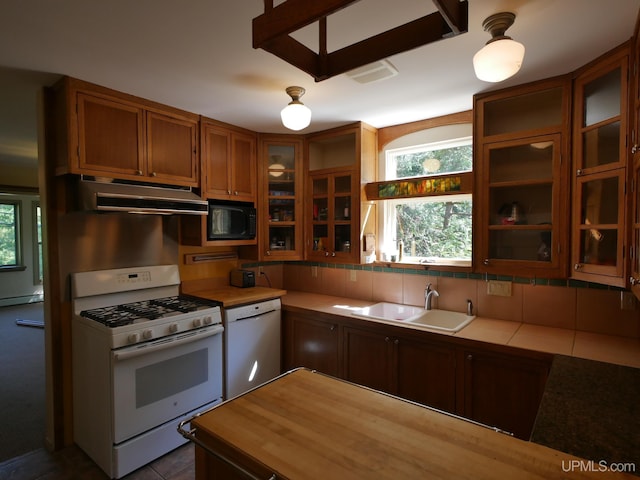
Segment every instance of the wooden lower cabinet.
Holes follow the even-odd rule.
[[[299,367],[304,367],[340,378],[340,363],[339,330],[338,323],[330,318],[326,319],[318,315],[311,315],[295,313],[286,311],[283,316],[283,343],[284,347],[283,358],[284,371],[286,371]]]
[[[386,334],[377,332],[373,329],[365,329],[344,327],[344,378],[349,381],[384,392],[393,393],[394,382],[393,367],[394,342],[397,340]]]
[[[546,381],[550,367],[551,359],[543,355],[539,359],[526,355],[493,352],[483,349],[464,350],[464,407],[463,416],[479,422],[502,429],[521,439],[529,440],[544,390]]]
[[[344,328],[344,367],[345,379],[368,387],[449,412],[455,412],[456,388],[455,349],[437,342],[423,341],[403,335],[387,333],[378,333],[369,330],[356,328]]]
[[[455,414],[456,404],[456,357],[455,348],[445,343],[418,340],[404,337],[400,337],[396,346],[396,367],[397,385],[394,393],[400,397]]]
[[[284,337],[284,364],[287,369],[303,366],[374,389],[448,412],[453,413],[508,432],[521,439],[529,439],[544,390],[553,355],[439,335],[432,333],[325,314],[292,312],[285,309],[283,313]]]

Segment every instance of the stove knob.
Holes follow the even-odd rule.
[[[131,333],[128,337],[128,339],[129,343],[133,344],[138,342],[139,340],[139,335],[136,331],[135,333]]]
[[[178,325],[175,323],[173,323],[169,325],[169,329],[170,333],[176,333],[178,330]]]
[[[208,315],[203,318],[204,325],[210,325],[212,322],[212,317],[209,315]]]
[[[193,325],[195,328],[199,328],[201,326],[202,322],[201,318],[195,318],[193,321]]]
[[[147,329],[145,330],[144,330],[142,335],[145,340],[148,340],[152,338],[153,337],[153,333],[151,329]]]

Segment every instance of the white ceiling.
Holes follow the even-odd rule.
[[[302,134],[361,120],[379,128],[471,109],[473,94],[570,72],[632,37],[640,0],[469,0],[469,32],[389,58],[400,74],[379,82],[362,85],[342,75],[317,83],[309,76],[267,52],[252,48],[252,19],[263,13],[263,0],[190,0],[182,3],[174,0],[3,0],[0,13],[0,162],[35,161],[36,128],[35,93],[39,86],[50,84],[61,75],[68,75],[260,132],[288,133],[280,122],[279,113],[289,100],[284,89],[293,84],[307,89],[302,101],[313,110],[312,123]],[[362,0],[329,18],[328,45],[330,51],[435,11],[431,0]],[[522,71],[500,85],[488,84],[474,78],[472,56],[490,37],[482,28],[482,20],[497,11],[514,11],[517,20],[506,33],[527,47]],[[317,29],[309,26],[294,37],[315,48]]]

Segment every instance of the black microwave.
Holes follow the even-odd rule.
[[[207,228],[207,237],[209,241],[218,240],[237,240],[254,239],[256,236],[256,210],[253,203],[213,200],[209,200],[208,205]]]

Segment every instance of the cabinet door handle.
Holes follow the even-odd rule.
[[[387,343],[391,341],[390,337],[385,337],[385,342],[387,342]]]
[[[629,279],[630,285],[632,286],[636,286],[634,285],[640,284],[640,279],[636,278],[632,276]]]
[[[267,256],[270,256],[271,255],[271,251],[269,250],[267,250],[266,253]]]
[[[473,356],[472,354],[468,354],[466,358],[469,361],[473,360]]]
[[[142,175],[143,172],[140,170],[136,170],[135,174],[138,175]]]
[[[631,150],[632,153],[634,154],[638,151],[639,147],[639,145],[638,144],[634,144]]]
[[[332,252],[331,256],[334,257],[336,256],[336,253],[334,252]]]
[[[235,196],[239,195],[238,191],[234,191],[234,195],[237,195]]]
[[[337,325],[333,324],[330,327],[330,331],[335,331],[337,327]]]
[[[484,265],[487,266],[488,266],[490,262],[489,259],[484,259],[483,262]]]
[[[395,338],[397,339],[394,339],[393,343],[396,345],[400,344],[399,343],[399,339]]]
[[[157,175],[157,173],[156,172],[152,172],[151,175],[152,177],[156,177]]]
[[[574,265],[574,270],[576,271],[580,270],[583,266],[582,264],[577,263],[575,264]]]
[[[325,251],[325,257],[328,257],[329,256],[329,252],[327,251]]]
[[[581,176],[583,174],[583,170],[581,169],[577,169],[576,174],[577,176]]]

